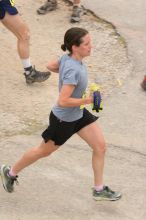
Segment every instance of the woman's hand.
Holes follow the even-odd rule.
[[[91,93],[88,97],[86,95],[86,98],[82,99],[86,102],[83,104],[89,104],[93,103],[93,95]]]

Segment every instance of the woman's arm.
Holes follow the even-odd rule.
[[[50,71],[58,73],[59,71],[59,60],[55,59],[57,60],[54,60],[50,61],[47,65],[47,67]]]
[[[63,85],[61,89],[60,94],[58,100],[58,105],[61,107],[75,107],[83,105],[92,103],[93,101],[93,97],[91,96],[87,97],[83,99],[84,98],[72,98],[71,96],[75,88],[75,86],[73,85]]]

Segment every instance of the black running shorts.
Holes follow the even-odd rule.
[[[5,13],[7,12],[11,15],[15,15],[19,13],[18,12],[15,6],[14,5],[14,0],[0,0],[0,19],[3,19],[5,17]]]
[[[50,114],[49,121],[49,125],[47,129],[42,133],[42,136],[46,144],[49,140],[50,140],[54,141],[55,145],[59,145],[58,146],[62,145],[74,134],[84,127],[96,121],[98,118],[90,113],[87,109],[84,109],[83,112],[83,117],[80,119],[72,122],[68,122],[62,121],[56,117],[53,113],[52,111]]]

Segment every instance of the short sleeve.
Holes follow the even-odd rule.
[[[66,68],[66,70],[65,71],[62,79],[63,83],[64,84],[77,85],[79,81],[79,75],[77,70],[72,68]]]
[[[63,57],[58,57],[58,61],[59,65],[60,65],[62,58]]]

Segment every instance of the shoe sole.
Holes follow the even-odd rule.
[[[10,193],[12,192],[8,191],[7,187],[6,187],[4,175],[3,169],[5,165],[2,165],[0,169],[0,174],[2,182],[3,187],[5,190],[6,191]]]
[[[52,11],[57,10],[55,9],[50,10],[44,11],[46,10],[42,11],[44,10],[39,10],[38,8],[37,13],[37,14],[42,15],[44,15]]]
[[[70,21],[72,23],[79,22],[81,19],[80,18],[72,17]]]
[[[45,81],[50,77],[51,73],[47,76],[46,77],[46,78],[40,81],[36,78],[37,79],[26,79],[26,83],[29,85],[35,83],[35,82],[40,83]]]
[[[110,198],[98,197],[94,197],[93,195],[93,199],[96,201],[117,201],[118,200],[123,196],[121,195],[115,198]]]
[[[34,81],[26,80],[26,84],[30,84],[29,85],[34,83]]]
[[[34,80],[31,84],[36,82],[39,83],[45,82],[49,77],[50,76],[46,77],[46,78],[42,80],[37,80],[39,79]]]
[[[52,11],[55,11],[57,9],[57,5],[56,7],[45,10],[46,9],[42,10],[44,9],[37,9],[37,14],[42,15],[44,15]]]

